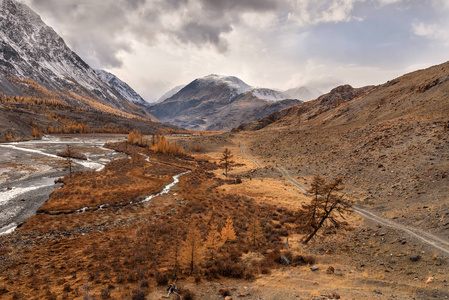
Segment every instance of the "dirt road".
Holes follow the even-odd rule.
[[[410,236],[416,239],[422,243],[430,246],[449,257],[449,241],[445,240],[430,233],[414,228],[412,228],[382,217],[372,212],[358,206],[353,206],[353,210],[354,212],[367,220],[374,222],[383,226],[389,227],[401,231]],[[305,189],[299,182],[294,179],[284,167],[277,167],[277,170],[281,173],[284,178],[290,182],[303,193],[307,193]],[[245,143],[240,141],[240,149],[242,156],[251,159],[257,167],[264,167],[257,159],[245,152]]]

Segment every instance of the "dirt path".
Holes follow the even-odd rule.
[[[303,193],[305,194],[307,193],[305,189],[301,184],[292,177],[284,167],[279,167],[275,168],[283,175],[283,177],[293,184],[296,187]]]
[[[259,168],[263,168],[263,165],[256,159],[250,155],[245,152],[245,144],[244,142],[240,142],[240,151],[243,157],[245,157],[249,159]]]
[[[415,237],[423,243],[427,244],[439,250],[444,254],[449,256],[449,242],[434,235],[420,230],[415,228],[411,228],[407,226],[397,223],[385,218],[379,216],[371,212],[361,208],[357,206],[353,206],[354,212],[365,218],[378,223],[384,226],[390,227],[404,232],[411,236]]]
[[[403,225],[388,219],[384,218],[358,206],[353,206],[354,212],[367,220],[401,231],[415,238],[421,242],[430,246],[449,256],[449,241],[445,240],[434,235],[420,230]],[[306,193],[305,189],[301,186],[303,185],[294,179],[284,167],[277,167],[277,170],[282,174],[284,178],[290,182],[302,192],[302,193]],[[256,159],[245,152],[245,143],[240,142],[240,150],[242,155],[250,159],[259,167],[263,167],[263,165]]]

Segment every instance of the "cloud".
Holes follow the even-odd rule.
[[[162,40],[170,40],[183,44],[193,45],[199,48],[212,46],[218,53],[226,53],[230,46],[225,36],[242,24],[258,29],[258,22],[254,22],[260,16],[279,16],[271,19],[270,26],[279,26],[287,24],[298,26],[330,22],[348,21],[354,4],[362,0],[282,0],[278,1],[266,0],[109,0],[96,1],[76,0],[23,0],[52,24],[74,50],[95,67],[118,67],[122,65],[122,54],[131,52],[133,43],[139,41],[148,45],[157,45]]]
[[[392,74],[399,74],[409,66],[437,62],[445,57],[449,38],[445,28],[449,28],[446,18],[449,0],[276,0],[36,0],[18,0],[26,3],[33,9],[64,38],[68,45],[93,67],[106,69],[121,77],[147,98],[155,99],[175,85],[188,83],[195,78],[213,73],[240,76],[250,84],[280,89],[292,87],[299,80],[325,89],[338,82],[356,85],[369,84],[388,80]],[[310,66],[312,60],[315,67]]]

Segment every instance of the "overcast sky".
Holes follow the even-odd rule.
[[[325,92],[338,85],[348,83],[355,87],[382,83],[408,72],[449,61],[449,0],[198,0],[22,0],[38,13],[46,23],[53,27],[64,39],[68,45],[93,67],[110,71],[129,84],[148,101],[154,101],[174,86],[188,83],[197,78],[211,74],[234,75],[251,85],[283,90],[304,85],[320,89]]]

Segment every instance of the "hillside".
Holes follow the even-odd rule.
[[[30,80],[45,88],[58,94],[61,99],[68,104],[76,107],[89,108],[103,110],[97,106],[106,106],[111,109],[146,118],[150,117],[142,109],[126,99],[112,87],[101,80],[94,70],[66,45],[64,41],[51,27],[47,26],[35,12],[25,5],[14,0],[1,0],[0,6],[0,91],[7,96],[34,96],[25,90],[21,80]],[[74,100],[73,94],[79,98]]]
[[[253,132],[246,132],[244,136],[251,141],[249,148],[252,153],[262,159],[267,165],[284,166],[301,182],[307,185],[312,175],[319,174],[332,177],[342,176],[350,192],[350,196],[359,201],[359,204],[377,210],[387,218],[398,219],[401,223],[411,225],[449,238],[447,231],[449,224],[445,218],[449,213],[449,207],[446,200],[449,196],[449,166],[447,158],[449,154],[449,62],[440,65],[408,74],[378,86],[359,89],[353,89],[347,86],[340,87],[317,99],[270,116],[262,120],[241,126],[238,130],[257,130]]]
[[[96,74],[98,75],[101,80],[108,84],[118,92],[123,97],[127,100],[139,106],[145,108],[150,104],[144,99],[131,87],[127,83],[123,81],[113,74],[103,70],[95,70]]]
[[[229,130],[248,120],[253,120],[267,115],[273,112],[301,103],[299,100],[291,100],[271,101],[263,98],[276,99],[280,99],[279,92],[266,89],[255,89],[236,77],[228,76],[209,75],[203,78],[196,79],[171,97],[162,102],[151,107],[147,110],[161,121],[186,128],[198,130]]]

